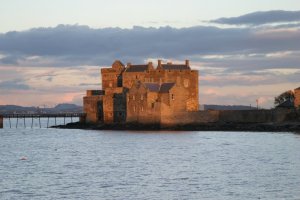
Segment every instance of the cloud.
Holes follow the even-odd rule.
[[[16,80],[8,81],[4,81],[0,82],[0,89],[3,90],[27,90],[31,89],[31,87],[25,83],[24,82],[24,81],[19,79],[19,81],[17,78]]]
[[[81,102],[85,89],[101,89],[101,84],[99,77],[99,66],[109,66],[116,58],[125,62],[140,63],[159,58],[176,62],[190,58],[192,67],[200,70],[200,81],[199,90],[201,94],[200,99],[201,103],[234,104],[251,103],[259,97],[270,98],[286,90],[299,86],[300,66],[300,23],[289,17],[290,24],[268,24],[276,22],[274,19],[267,22],[260,20],[244,23],[246,25],[264,25],[262,26],[236,26],[229,28],[222,28],[214,26],[198,26],[183,28],[164,27],[152,28],[134,27],[130,29],[114,28],[102,28],[94,29],[87,26],[69,25],[59,25],[55,27],[43,28],[36,28],[25,31],[14,31],[0,34],[0,91],[1,100],[8,102],[13,99],[17,104],[29,104],[43,102],[59,102],[68,101]],[[270,101],[264,105],[271,105],[273,101]],[[268,88],[265,90],[257,91],[262,88]],[[288,19],[281,16],[281,20]],[[213,88],[206,92],[206,88]]]
[[[259,73],[236,73],[232,74],[225,72],[222,74],[209,75],[203,74],[200,77],[200,81],[201,85],[206,86],[210,86],[227,87],[239,85],[240,86],[261,86],[274,84],[287,83],[294,83],[295,85],[300,82],[299,81],[300,74],[300,70],[294,73],[288,74],[272,72],[263,71]]]
[[[221,24],[236,25],[259,25],[272,23],[289,22],[299,22],[300,20],[300,11],[290,11],[278,10],[275,10],[271,11],[265,11],[255,12],[240,16],[237,17],[223,18],[212,20],[209,22]]]
[[[0,53],[9,58],[10,62],[4,62],[5,57],[0,60],[0,64],[5,65],[12,65],[17,62],[19,66],[53,66],[64,67],[90,65],[110,65],[115,59],[119,59],[125,62],[129,61],[133,63],[142,62],[148,58],[183,59],[201,55],[217,54],[256,53],[267,53],[279,51],[300,51],[300,29],[292,31],[283,29],[278,30],[272,29],[234,28],[221,28],[209,26],[198,26],[186,28],[178,28],[167,27],[153,28],[133,27],[132,29],[108,28],[93,29],[86,26],[80,26],[60,25],[53,28],[37,28],[19,32],[11,32],[0,34]]]
[[[0,59],[0,64],[7,65],[16,65],[14,66],[18,65],[18,56],[14,55],[10,55],[12,56],[4,56],[4,57]]]
[[[100,87],[100,83],[80,83],[79,86],[95,86]]]

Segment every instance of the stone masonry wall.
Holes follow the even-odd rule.
[[[294,93],[295,91],[294,95],[295,93],[295,97],[294,104],[295,108],[300,108],[300,89],[295,89]]]
[[[87,96],[83,98],[83,103],[84,111],[86,114],[86,122],[91,123],[97,123],[101,117],[101,116],[98,115],[102,115],[101,109],[103,102],[103,96]]]
[[[219,111],[198,111],[194,112],[179,112],[173,113],[167,116],[166,114],[161,120],[161,124],[166,125],[180,125],[189,124],[206,123],[210,123],[217,122],[219,119]]]

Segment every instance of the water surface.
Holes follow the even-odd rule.
[[[29,128],[0,129],[0,199],[300,199],[300,135],[289,133],[221,132],[157,132],[101,131],[69,130]],[[20,160],[26,156],[27,160]]]

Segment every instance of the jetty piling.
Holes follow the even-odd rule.
[[[3,116],[0,116],[0,127],[2,130],[3,126]]]

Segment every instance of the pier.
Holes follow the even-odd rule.
[[[19,122],[20,121],[18,120],[23,121],[23,125],[26,129],[26,118],[30,118],[31,120],[31,128],[33,128],[34,119],[37,119],[39,122],[39,126],[41,129],[41,118],[47,118],[47,129],[49,126],[49,122],[50,118],[54,118],[55,122],[55,127],[56,125],[56,118],[64,118],[64,126],[65,124],[65,119],[67,118],[71,118],[71,122],[73,122],[73,118],[79,117],[80,121],[83,121],[86,115],[85,113],[53,113],[49,114],[43,113],[40,114],[0,114],[0,128],[3,128],[4,125],[3,124],[4,119],[8,119],[10,128],[12,128],[11,118],[12,119],[17,119],[16,126],[17,129]]]
[[[0,115],[0,129],[3,128],[3,116]]]

